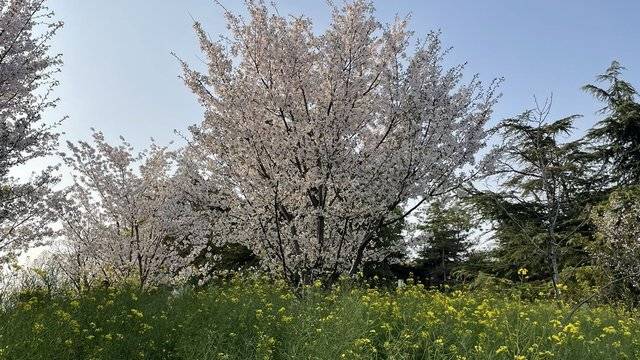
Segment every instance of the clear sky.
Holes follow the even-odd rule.
[[[541,98],[554,93],[553,115],[561,116],[577,113],[586,115],[577,125],[581,130],[588,127],[599,117],[593,113],[600,105],[579,88],[605,69],[614,58],[627,67],[626,78],[640,88],[640,27],[637,22],[640,11],[640,0],[452,0],[400,0],[388,1],[376,0],[378,17],[387,23],[396,15],[412,14],[412,27],[419,37],[431,30],[441,29],[445,45],[454,47],[449,59],[452,64],[468,61],[467,74],[477,73],[487,82],[496,77],[504,77],[503,97],[496,109],[495,119],[515,115],[532,106],[534,94]],[[62,128],[69,140],[87,139],[90,126],[102,130],[111,140],[122,134],[138,148],[146,147],[151,136],[161,143],[176,139],[173,129],[183,130],[201,120],[201,110],[195,99],[178,78],[180,71],[177,61],[170,55],[171,50],[192,64],[198,65],[202,60],[191,26],[191,16],[202,22],[212,36],[226,32],[222,11],[212,0],[83,0],[50,0],[50,6],[66,24],[54,41],[55,50],[63,53],[65,65],[59,77],[61,84],[57,91],[61,101],[57,110],[47,116],[53,118],[64,114],[70,116]],[[314,19],[316,31],[322,31],[329,20],[329,11],[324,1],[279,0],[278,7],[280,14],[304,14]],[[242,12],[242,1],[220,0],[227,8]]]

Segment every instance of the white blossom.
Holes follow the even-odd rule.
[[[325,33],[315,34],[310,18],[286,17],[270,12],[262,2],[248,1],[249,19],[226,12],[230,37],[212,41],[198,22],[194,26],[208,65],[205,72],[198,72],[183,62],[184,81],[195,94],[206,112],[202,124],[192,129],[193,141],[190,147],[200,177],[220,189],[216,195],[229,194],[223,221],[215,225],[218,232],[225,233],[221,241],[242,243],[263,259],[270,270],[282,274],[294,284],[311,281],[319,276],[335,276],[343,272],[354,273],[374,251],[372,241],[382,227],[401,219],[430,198],[457,188],[475,174],[475,158],[487,135],[484,129],[496,100],[495,83],[485,90],[476,77],[463,84],[463,65],[446,69],[442,64],[447,51],[442,49],[438,33],[432,33],[410,50],[411,34],[403,18],[383,27],[375,18],[373,6],[368,1],[356,0],[333,10],[331,23]],[[399,216],[392,211],[413,199],[415,205]]]
[[[41,117],[45,110],[55,106],[56,100],[51,98],[51,92],[57,83],[53,76],[58,71],[61,60],[59,55],[49,55],[49,41],[63,23],[53,20],[53,13],[46,8],[43,0],[0,0],[0,264],[30,246],[39,244],[51,231],[48,225],[55,215],[48,210],[55,196],[50,190],[50,186],[57,181],[54,171],[56,167],[50,167],[40,174],[34,174],[27,181],[20,181],[10,176],[10,170],[22,165],[33,159],[47,155],[55,148],[57,136],[52,129],[56,124],[46,124]]]
[[[112,282],[133,280],[142,287],[172,282],[192,273],[193,259],[206,248],[209,228],[208,224],[202,222],[199,213],[191,211],[191,203],[185,200],[182,190],[185,186],[176,186],[173,176],[175,169],[175,154],[164,147],[152,145],[149,151],[134,155],[132,146],[123,139],[121,145],[113,146],[106,142],[102,133],[96,131],[93,135],[94,145],[86,142],[68,143],[70,153],[64,157],[65,163],[73,170],[74,184],[68,189],[66,202],[62,204],[63,234],[66,246],[66,274],[82,286],[90,286],[90,279],[99,278]]]
[[[612,194],[607,202],[595,208],[592,213],[592,219],[597,228],[596,237],[598,241],[592,247],[592,252],[595,257],[605,268],[612,269],[618,278],[640,289],[640,193],[638,187],[619,190]]]

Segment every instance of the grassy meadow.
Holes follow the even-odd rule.
[[[317,283],[304,289],[302,295],[294,295],[282,282],[237,277],[202,290],[185,290],[180,292],[158,289],[142,293],[131,289],[103,289],[81,295],[46,295],[40,292],[24,292],[5,304],[0,313],[0,359],[350,359],[640,359],[640,321],[636,312],[610,306],[584,307],[567,322],[570,305],[546,300],[521,300],[516,294],[453,290],[446,292],[435,291],[413,284],[389,290],[342,282],[328,289]]]

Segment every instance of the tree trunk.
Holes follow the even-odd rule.
[[[447,281],[447,276],[445,258],[445,251],[443,247],[442,252],[442,263],[443,279],[443,283],[444,285]]]
[[[559,292],[558,288],[559,276],[558,264],[557,253],[557,245],[552,241],[550,245],[549,257],[552,273],[552,282],[554,293],[555,300],[559,298]]]

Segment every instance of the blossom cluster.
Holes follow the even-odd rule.
[[[355,273],[365,260],[387,255],[373,241],[384,227],[402,220],[427,200],[457,188],[476,174],[476,155],[483,146],[487,133],[484,129],[496,100],[495,83],[485,89],[476,76],[468,83],[463,83],[463,65],[447,69],[442,65],[446,53],[437,33],[431,33],[413,49],[406,18],[384,26],[375,19],[373,5],[367,1],[357,0],[333,9],[331,21],[325,33],[317,34],[312,30],[312,21],[304,16],[290,18],[271,12],[262,2],[248,2],[249,19],[226,12],[230,36],[217,41],[209,38],[201,24],[195,23],[195,30],[208,62],[206,72],[198,72],[183,62],[185,84],[195,93],[206,113],[202,125],[192,128],[193,141],[189,144],[202,180],[216,183],[222,193],[231,194],[225,201],[226,239],[246,246],[259,256],[270,270],[283,275],[293,283],[311,283],[314,279],[346,272]]]
[[[618,281],[628,282],[636,288],[640,288],[640,191],[636,186],[627,190],[623,189],[612,193],[607,201],[594,209],[592,213],[592,219],[597,229],[597,242],[591,248],[594,258],[607,268],[612,269],[618,276]]]
[[[93,132],[94,145],[87,142],[68,143],[69,153],[63,154],[66,165],[73,170],[74,184],[66,190],[66,200],[60,203],[60,213],[63,225],[60,235],[65,243],[58,255],[58,260],[65,272],[77,288],[89,287],[99,279],[103,281],[121,281],[134,280],[141,286],[170,282],[192,273],[195,258],[203,253],[209,245],[209,219],[202,218],[200,213],[193,211],[193,204],[177,182],[182,177],[174,172],[177,154],[164,147],[152,145],[149,150],[135,155],[131,145],[122,139],[122,143],[116,147],[107,143],[102,133]]]
[[[51,232],[49,224],[55,215],[49,210],[49,203],[57,199],[49,188],[58,180],[53,173],[55,167],[49,167],[40,174],[34,174],[28,179],[21,181],[9,175],[11,170],[32,160],[49,154],[56,147],[57,135],[52,128],[57,124],[46,124],[42,118],[44,111],[56,105],[56,100],[51,96],[53,88],[58,84],[53,75],[58,72],[61,64],[61,56],[49,54],[50,40],[63,24],[53,19],[53,13],[47,9],[42,0],[0,0],[0,266],[6,261],[30,246],[37,245]]]

